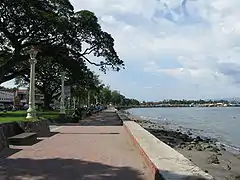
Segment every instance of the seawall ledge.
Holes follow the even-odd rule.
[[[215,180],[212,176],[202,170],[188,159],[181,154],[177,151],[166,144],[157,138],[135,122],[128,119],[127,116],[117,111],[119,118],[123,121],[123,125],[129,134],[136,147],[138,148],[141,154],[144,158],[152,172],[155,180],[202,180]]]

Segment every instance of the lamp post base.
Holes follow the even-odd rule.
[[[36,111],[30,107],[27,111],[27,115],[26,119],[35,119],[36,117]]]

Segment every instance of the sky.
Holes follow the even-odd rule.
[[[84,9],[90,10],[94,12],[98,18],[103,30],[111,34],[115,40],[115,48],[119,56],[125,63],[126,69],[119,72],[108,71],[106,75],[98,71],[101,79],[113,89],[119,90],[123,94],[128,97],[143,100],[156,101],[166,99],[198,99],[240,97],[240,21],[239,0],[134,0],[70,0],[76,11]]]

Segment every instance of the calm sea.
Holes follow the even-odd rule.
[[[171,129],[180,129],[186,132],[191,131],[194,135],[198,135],[204,137],[211,137],[235,150],[240,151],[240,108],[234,107],[235,108],[229,107],[207,108],[198,108],[192,107],[194,108],[140,108],[132,109],[128,110],[131,114],[142,117],[140,118],[151,120],[162,124]]]

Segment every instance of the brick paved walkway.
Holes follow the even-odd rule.
[[[0,159],[0,180],[4,179],[13,180],[41,180],[45,179],[52,180],[77,180],[81,179],[86,180],[120,180],[141,180],[150,179],[150,174],[144,163],[143,159],[133,145],[123,126],[117,126],[118,124],[116,120],[117,117],[115,113],[106,112],[98,115],[94,118],[90,118],[82,122],[80,126],[62,126],[55,130],[58,134],[43,140],[35,145],[26,147],[15,147],[11,150],[5,151],[0,155],[6,157]],[[115,126],[110,125],[115,124]]]

